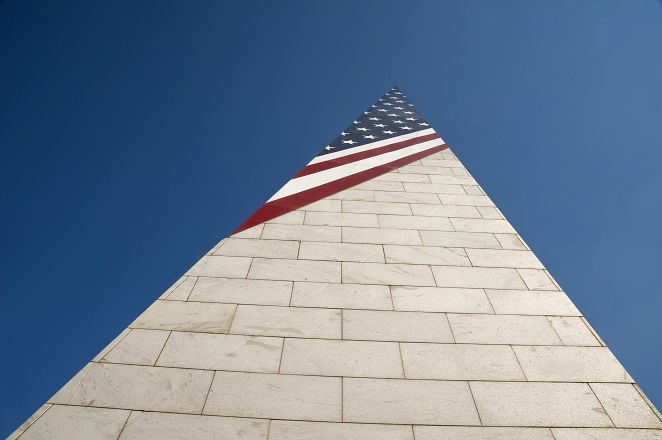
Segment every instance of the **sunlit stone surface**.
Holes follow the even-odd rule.
[[[650,403],[529,248],[449,150],[445,150],[240,233],[214,247],[151,306],[13,435],[22,439],[182,439],[313,440],[373,439],[380,440],[589,440],[662,440],[662,420]]]

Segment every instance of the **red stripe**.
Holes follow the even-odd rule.
[[[315,187],[299,193],[266,203],[233,232],[232,235],[280,216],[359,184],[425,157],[448,148],[446,143],[385,164]]]
[[[436,133],[402,141],[376,148],[364,151],[330,160],[309,165],[303,168],[294,178],[303,176],[350,163],[389,152],[394,151],[427,141],[439,138],[441,137]]]

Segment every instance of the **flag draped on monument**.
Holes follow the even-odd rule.
[[[588,439],[662,439],[662,417],[474,179],[396,87],[380,99],[234,232],[211,250],[37,412],[11,438],[202,439],[208,438],[285,440],[354,439],[412,440],[509,439],[569,440]]]
[[[447,147],[440,137],[418,113],[405,95],[395,86],[360,116],[291,180],[235,231],[236,233],[319,200],[435,153]]]

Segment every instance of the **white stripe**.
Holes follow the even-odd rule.
[[[419,152],[427,150],[444,144],[443,140],[439,139],[428,141],[398,150],[386,153],[329,169],[312,174],[299,177],[291,180],[269,199],[269,202],[285,197],[355,174],[377,166],[383,165]]]
[[[430,128],[419,131],[398,136],[391,138],[370,143],[359,147],[355,147],[315,157],[308,165],[335,159],[341,157],[377,148],[394,143],[435,133],[434,129]]]

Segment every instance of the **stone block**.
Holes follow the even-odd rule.
[[[662,429],[662,422],[652,410],[633,385],[625,384],[591,383],[590,385],[597,397],[600,401],[616,426],[620,428],[649,428]]]
[[[501,233],[515,233],[515,231],[507,220],[492,220],[480,219],[458,218],[452,218],[451,221],[456,231],[467,232]]]
[[[130,325],[131,328],[137,328],[161,330],[193,331],[215,333],[227,333],[236,308],[235,304],[224,304],[164,301],[157,300]]]
[[[587,384],[583,383],[548,383],[526,382],[471,382],[471,389],[483,424],[488,426],[565,427],[606,427],[613,426],[609,418]]]
[[[395,202],[412,203],[441,204],[436,194],[432,193],[421,193],[405,191],[374,191],[375,197],[375,201],[380,202],[391,203]]]
[[[277,258],[291,258],[296,259],[299,247],[299,242],[295,241],[272,240],[264,239],[245,239],[229,238],[213,253],[216,255],[254,257]]]
[[[599,341],[585,324],[585,323],[580,317],[550,316],[549,321],[564,345],[573,346],[601,346]]]
[[[352,341],[334,340],[308,339],[286,339],[283,351],[280,373],[285,374],[296,374],[326,376],[400,378],[404,377],[401,358],[398,344],[394,342]]]
[[[214,372],[183,369],[113,364],[93,364],[69,401],[71,405],[89,406],[150,411],[186,413],[201,413]]]
[[[343,243],[302,242],[299,254],[299,259],[310,260],[343,261],[372,262],[384,262],[384,254],[382,246],[369,244]]]
[[[404,186],[405,191],[409,192],[420,193],[449,194],[458,194],[465,195],[466,193],[462,186],[462,185],[457,184],[433,183],[417,182],[415,183],[405,183]],[[436,204],[440,203],[437,198],[437,201],[432,203]],[[419,203],[428,203],[423,201]]]
[[[103,362],[126,364],[147,365],[154,365],[166,342],[170,333],[167,331],[155,330],[133,329],[112,349],[102,358]]]
[[[311,307],[353,309],[388,310],[392,310],[392,304],[390,291],[388,286],[382,285],[354,284],[338,284],[316,283],[296,282],[293,291],[291,305],[295,307]]]
[[[602,347],[532,346],[517,346],[513,348],[527,377],[530,381],[561,382],[632,382],[631,378],[613,355],[608,348]]]
[[[341,339],[341,310],[328,309],[261,306],[239,305],[232,326],[231,333],[261,336],[272,336],[316,338]]]
[[[211,256],[205,256],[188,271],[185,275],[194,276],[222,277],[235,278],[245,278],[251,263],[251,257],[245,257]]]
[[[472,266],[464,249],[427,246],[384,245],[384,252],[386,259],[386,263],[418,264],[455,266]]]
[[[414,440],[412,430],[410,426],[400,425],[390,425],[343,423],[309,422],[278,420],[272,420],[269,432],[269,440],[352,440],[359,439],[382,440]]]
[[[514,440],[555,440],[548,428],[523,428],[501,427],[463,427],[441,426],[414,426],[415,436],[416,440]]]
[[[411,215],[411,210],[408,203],[384,202],[347,201],[342,201],[342,212],[359,213],[385,214],[402,215]]]
[[[266,224],[262,235],[262,239],[288,240],[307,241],[340,242],[340,238],[341,234],[340,227],[330,226],[296,225]]]
[[[499,249],[502,247],[493,234],[483,233],[451,232],[421,230],[419,233],[423,244],[427,246],[457,247],[466,248],[485,248]]]
[[[119,440],[167,440],[186,439],[191,440],[220,439],[267,440],[268,420],[211,416],[175,414],[146,412],[132,412]]]
[[[402,343],[401,348],[405,374],[408,379],[466,380],[484,380],[501,381],[526,380],[511,346],[484,345],[409,343]]]
[[[480,425],[480,421],[468,386],[466,382],[452,381],[405,380],[395,379],[379,379],[345,378],[343,382],[343,421],[364,423],[415,424],[448,425]]]
[[[467,254],[473,266],[480,267],[520,268],[544,269],[543,265],[531,251],[525,250],[509,250],[487,249],[467,249]]]
[[[418,245],[422,244],[421,239],[417,230],[405,229],[371,228],[364,228],[342,227],[342,242],[347,243],[378,244],[391,244],[414,245]]]
[[[131,411],[125,410],[54,405],[24,432],[20,436],[20,440],[63,439],[86,439],[115,440],[119,435]]]
[[[216,372],[203,414],[215,415],[309,421],[341,421],[342,402],[341,377],[322,377],[232,372]]]
[[[431,204],[410,204],[413,215],[423,216],[442,217],[449,218],[453,217],[464,218],[482,218],[476,207],[470,206],[437,205]]]
[[[458,314],[447,314],[455,338],[458,343],[481,344],[504,344],[527,345],[562,345],[560,340],[545,317],[541,316],[495,315]]]
[[[341,267],[340,262],[307,260],[269,259],[255,258],[248,274],[249,279],[275,280],[290,281],[302,281],[340,283],[341,271]]]
[[[516,269],[526,284],[529,290],[559,290],[556,285],[553,281],[548,275],[545,270],[533,269]]]
[[[157,365],[168,367],[255,372],[265,372],[277,373],[279,365],[283,343],[283,338],[197,333],[173,332],[168,340],[159,358]]]
[[[289,306],[293,282],[287,281],[215,278],[199,277],[197,282],[190,295],[189,300],[199,302],[211,302],[241,304],[280,305]]]
[[[343,310],[343,339],[386,341],[421,342],[429,342],[450,343],[454,342],[452,334],[445,314],[437,313],[409,312],[377,311]]]
[[[394,285],[419,286],[434,286],[435,284],[433,276],[429,266],[421,265],[396,264],[364,263],[342,262],[342,283]]]
[[[493,310],[487,297],[483,289],[440,288],[436,287],[401,287],[395,286],[391,288],[394,310],[404,311],[442,312],[463,313],[493,313]]]
[[[377,214],[361,214],[348,212],[338,213],[306,212],[305,225],[330,226],[341,226],[364,227],[378,227],[379,223],[377,218]]]
[[[498,289],[526,289],[525,285],[515,269],[507,268],[460,267],[456,266],[432,266],[432,270],[437,286],[442,287],[473,288]]]
[[[518,290],[485,290],[496,313],[501,314],[540,315],[575,316],[581,316],[581,314],[572,303],[564,292],[558,291],[540,291]]]
[[[440,217],[408,215],[410,216],[398,215],[378,214],[380,227],[390,229],[406,229],[427,230],[450,231],[454,231],[453,227],[448,218]]]

